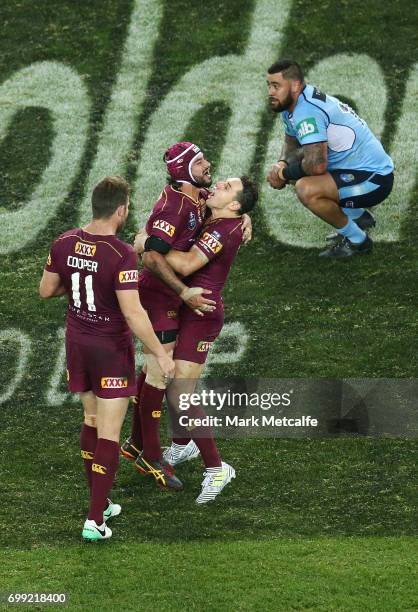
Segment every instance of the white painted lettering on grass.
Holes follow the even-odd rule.
[[[1,254],[16,252],[21,249],[37,235],[46,225],[68,194],[73,180],[79,170],[88,132],[90,106],[86,87],[80,77],[75,71],[59,62],[39,62],[20,70],[0,86],[0,139],[5,137],[8,127],[17,111],[29,107],[44,107],[50,112],[53,122],[54,139],[51,146],[51,158],[31,196],[30,200],[14,211],[7,211],[0,214],[0,222],[2,226]],[[37,152],[33,150],[31,155],[36,156]]]
[[[14,328],[11,328],[0,331],[0,351],[4,356],[1,361],[6,364],[14,364],[14,373],[12,372],[8,375],[7,386],[0,389],[0,404],[4,403],[12,397],[22,381],[27,368],[29,357],[31,350],[31,341],[29,337],[20,330]]]
[[[235,364],[241,361],[247,348],[249,337],[244,325],[238,321],[225,324],[211,351],[209,352],[204,374],[207,378],[212,367],[218,365]]]
[[[66,371],[66,354],[64,338],[65,340],[65,328],[59,328],[56,333],[57,343],[57,354],[53,370],[52,370],[45,396],[46,404],[49,406],[60,406],[69,401],[78,401],[78,395],[62,391],[62,381]]]
[[[144,224],[153,205],[165,183],[166,171],[161,158],[163,152],[171,144],[182,139],[188,125],[196,112],[212,102],[224,102],[232,112],[217,174],[222,177],[244,173],[248,170],[254,154],[257,135],[266,100],[265,81],[265,70],[276,57],[280,46],[284,27],[289,13],[290,0],[259,0],[254,9],[250,34],[246,50],[243,55],[215,56],[197,65],[187,72],[167,95],[153,115],[141,155],[141,159],[134,191],[140,202],[140,222]]]
[[[393,190],[387,201],[376,209],[377,217],[381,226],[378,231],[383,240],[396,241],[400,239],[402,222],[406,217],[406,212],[413,204],[413,195],[417,177],[418,159],[418,131],[416,114],[418,95],[418,63],[413,66],[407,83],[405,95],[402,106],[402,111],[398,124],[391,152],[395,167],[395,180]]]
[[[92,188],[100,179],[107,175],[124,174],[128,155],[137,129],[139,116],[142,111],[152,66],[152,55],[158,35],[162,12],[161,2],[154,0],[135,0],[127,37],[122,55],[122,61],[120,71],[105,115],[103,130],[100,137],[96,158],[93,166],[90,172],[81,209],[81,226],[91,218],[91,206],[90,202]]]

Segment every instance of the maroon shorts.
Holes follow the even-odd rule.
[[[140,285],[139,290],[139,295],[142,306],[146,310],[152,324],[154,331],[160,331],[177,330],[179,326],[179,312],[182,301],[176,294],[167,294],[157,290],[147,288]]]
[[[133,342],[119,346],[110,342],[106,344],[94,344],[94,336],[89,344],[82,344],[66,338],[67,376],[68,385],[70,392],[77,393],[91,391],[100,398],[111,399],[136,395],[135,356]]]
[[[216,310],[201,317],[193,312],[189,307],[183,306],[180,311],[180,329],[174,351],[174,359],[179,359],[201,364],[205,363],[209,350],[222,329],[224,320],[224,311],[222,299],[217,304]]]

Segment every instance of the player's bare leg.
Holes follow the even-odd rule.
[[[92,473],[90,506],[88,517],[84,525],[83,539],[93,541],[110,538],[113,532],[106,526],[104,512],[110,510],[108,518],[120,513],[120,505],[108,503],[108,496],[112,487],[119,460],[119,440],[121,428],[125,417],[128,405],[128,398],[121,398],[107,399],[96,397],[96,407],[97,443],[92,462],[91,473]]]
[[[348,219],[338,204],[339,200],[338,190],[335,182],[330,174],[328,173],[318,176],[309,176],[302,178],[297,181],[295,186],[297,195],[302,204],[314,214],[329,224],[336,228],[343,228],[347,223]]]
[[[181,482],[163,462],[160,440],[160,420],[163,400],[165,395],[167,382],[156,359],[145,346],[144,353],[146,365],[146,377],[142,387],[139,403],[139,407],[143,437],[143,451],[138,456],[135,462],[135,467],[141,474],[153,476],[160,489],[177,491],[182,490],[183,486]],[[175,341],[163,345],[167,353],[172,357]]]
[[[206,503],[215,499],[222,490],[235,476],[235,470],[228,464],[221,460],[212,432],[209,427],[197,426],[190,430],[191,437],[199,449],[205,465],[204,478],[202,482],[202,491],[195,501],[199,504]],[[183,360],[175,360],[176,367],[175,376],[168,390],[168,397],[170,404],[180,412],[179,405],[179,394],[192,394],[203,371],[205,365]],[[181,413],[192,419],[196,418],[200,419],[206,416],[205,411],[199,406],[191,406],[188,410]]]

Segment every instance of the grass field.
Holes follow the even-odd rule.
[[[125,64],[125,45],[138,1],[104,0],[100,2],[19,0],[0,4],[0,218],[3,230],[0,260],[0,392],[5,400],[1,405],[0,558],[0,592],[19,591],[68,592],[72,609],[161,611],[168,610],[417,610],[416,584],[416,440],[402,439],[221,440],[221,451],[237,470],[237,479],[210,509],[193,505],[202,475],[199,463],[181,469],[187,489],[179,496],[164,495],[136,474],[130,465],[122,462],[113,497],[123,505],[123,515],[115,521],[114,539],[104,547],[84,547],[79,539],[87,501],[77,446],[81,410],[65,392],[64,370],[59,360],[65,306],[62,300],[41,303],[36,292],[49,246],[58,233],[76,225],[105,137],[123,152],[114,169],[135,183],[146,161],[140,153],[160,137],[153,123],[154,114],[186,72],[218,55],[244,54],[254,26],[252,18],[256,9],[281,35],[274,53],[298,58],[308,71],[327,56],[344,53],[369,55],[383,70],[388,96],[381,139],[390,151],[402,118],[402,105],[417,58],[416,4],[403,0],[392,4],[301,0],[257,3],[249,0],[207,1],[203,6],[184,0],[145,2],[149,9],[145,20],[151,30],[154,11],[160,14],[143,86],[143,98],[128,130],[130,103],[108,132],[108,118]],[[373,256],[342,263],[318,261],[318,249],[293,247],[275,240],[265,205],[254,216],[254,241],[240,253],[224,295],[228,322],[239,322],[245,329],[249,342],[241,361],[214,364],[211,372],[219,376],[286,378],[416,378],[418,225],[416,184],[408,193],[410,207],[402,215],[398,242],[377,242]],[[222,99],[197,109],[181,135],[197,141],[207,152],[217,174],[232,110]],[[30,105],[13,80],[27,65],[55,61],[62,67],[46,69],[48,79],[63,77],[62,87],[33,89]],[[266,109],[261,113],[258,131],[242,123],[243,136],[254,133],[255,145],[249,166],[262,181],[273,118]],[[39,184],[32,216],[25,222],[9,223],[10,213],[22,212]],[[145,189],[136,195],[138,209],[150,207],[157,193]],[[55,135],[68,130],[61,167]],[[259,67],[261,89],[270,56],[261,52]],[[132,213],[124,238],[131,240],[139,221]],[[245,72],[237,89],[234,100],[245,91]],[[409,181],[414,185],[416,166],[411,162]],[[144,41],[139,35],[137,54],[143,53]],[[54,170],[50,179],[43,174],[47,166]],[[10,108],[17,108],[8,122],[5,118]],[[410,150],[406,159],[416,160],[416,151]],[[259,45],[273,46],[267,36]],[[65,92],[65,79],[75,85]],[[70,138],[79,129],[79,142]]]

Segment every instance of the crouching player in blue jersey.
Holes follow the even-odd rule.
[[[298,198],[311,212],[335,228],[338,234],[329,235],[330,245],[320,256],[338,258],[370,253],[374,244],[365,231],[375,225],[374,217],[366,208],[379,204],[388,197],[392,189],[394,177],[392,160],[367,125],[348,105],[310,85],[305,83],[301,68],[294,60],[282,59],[270,66],[267,76],[268,92],[272,111],[281,113],[285,128],[285,140],[278,163],[273,165],[267,177],[268,182],[274,189],[282,189],[290,182],[294,182]]]

